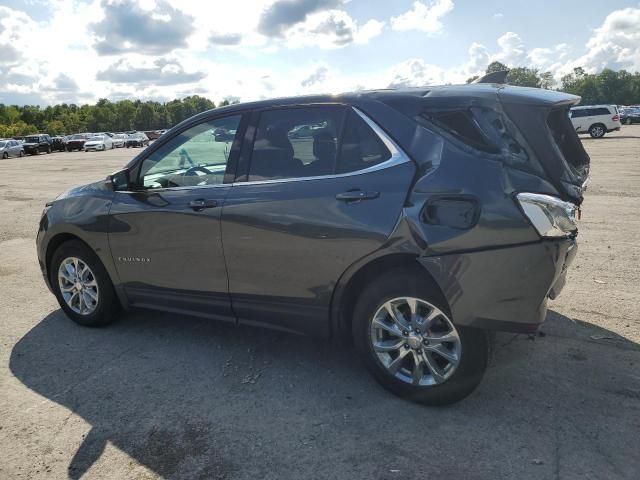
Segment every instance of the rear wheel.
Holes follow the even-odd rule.
[[[24,151],[22,150],[20,150],[19,155],[19,157],[23,157],[24,155]]]
[[[632,124],[632,120],[629,118],[628,117],[625,121],[626,126],[627,125],[631,125]]]
[[[8,159],[8,153],[6,152],[4,152],[2,156],[3,159]]]
[[[370,283],[361,294],[354,311],[353,324],[354,343],[368,369],[383,387],[400,396],[416,402],[431,405],[445,405],[454,403],[466,397],[478,386],[487,367],[489,355],[489,343],[485,331],[455,326],[451,320],[447,307],[436,292],[411,270],[402,269],[390,272]]]
[[[602,124],[593,124],[589,129],[589,133],[592,138],[600,138],[604,136],[606,132],[606,127]]]
[[[52,150],[50,146],[48,146],[46,150],[47,155],[48,154],[52,153]]]
[[[73,240],[64,243],[54,252],[49,271],[50,281],[59,304],[69,318],[81,325],[93,327],[106,325],[112,322],[119,311],[119,304],[111,281],[104,267],[96,254],[80,241]]]

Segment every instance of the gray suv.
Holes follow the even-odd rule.
[[[149,308],[353,342],[373,376],[386,388],[403,397],[430,405],[447,404],[463,399],[478,385],[486,368],[492,331],[535,333],[546,317],[546,299],[558,295],[564,284],[566,272],[576,252],[576,218],[589,168],[589,159],[572,126],[568,111],[580,98],[554,91],[481,83],[469,85],[360,92],[335,96],[311,96],[233,105],[204,112],[174,127],[107,180],[75,188],[45,206],[37,238],[38,257],[45,281],[70,319],[86,326],[103,326],[131,307]]]

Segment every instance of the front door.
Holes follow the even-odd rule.
[[[234,167],[239,147],[241,116],[235,115],[199,123],[166,139],[161,138],[159,148],[150,147],[152,151],[140,164],[137,186],[132,191],[116,192],[110,215],[109,242],[120,280],[132,305],[170,310],[221,319],[233,320],[227,285],[227,276],[221,242],[220,219],[222,206],[232,186],[224,181]],[[221,131],[229,132],[226,136],[215,135]]]
[[[392,231],[400,214],[416,167],[374,124],[370,124],[354,110],[339,106],[312,106],[266,110],[260,113],[252,152],[249,145],[250,162],[247,181],[235,183],[225,202],[222,215],[222,234],[229,275],[229,285],[234,311],[241,323],[263,323],[289,330],[320,335],[327,334],[331,296],[338,279],[352,263],[382,246]]]

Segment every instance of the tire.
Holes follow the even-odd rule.
[[[627,125],[631,125],[632,124],[632,120],[629,118],[628,117],[625,121],[626,126]]]
[[[8,153],[6,152],[4,152],[2,156],[3,159],[8,159]]]
[[[22,149],[19,153],[19,157],[24,157],[24,152]]]
[[[61,308],[70,319],[83,326],[92,327],[104,326],[113,322],[120,311],[120,305],[114,290],[113,285],[104,267],[96,254],[83,243],[75,239],[62,244],[53,254],[49,270],[50,283]],[[97,301],[92,305],[85,301],[85,312],[82,314],[82,303],[78,307],[77,300],[68,304],[63,295],[59,279],[59,271],[62,263],[71,258],[75,258],[88,267],[91,274],[86,276],[85,280],[93,279],[97,285],[95,292],[92,287],[88,287],[84,290],[91,290],[97,297]],[[88,291],[84,297],[92,301]],[[71,281],[66,285],[74,285]],[[71,307],[75,305],[76,310]]]
[[[352,325],[355,346],[367,369],[384,388],[401,397],[422,404],[436,406],[453,404],[468,396],[480,383],[489,361],[490,342],[485,330],[456,326],[449,321],[449,310],[440,293],[424,282],[419,272],[409,269],[397,269],[373,280],[362,292],[355,306]],[[387,368],[374,349],[374,319],[379,320],[386,310],[384,306],[391,300],[402,298],[409,297],[419,305],[418,310],[428,316],[434,313],[433,328],[448,325],[447,330],[452,329],[448,334],[452,338],[458,337],[456,342],[438,344],[432,340],[439,334],[430,329],[425,332],[412,331],[392,334],[388,342],[404,344],[392,353],[379,353],[383,356],[397,354],[396,360],[404,351],[403,365],[412,366],[421,355],[445,364],[442,370],[436,367],[438,382],[422,359],[419,384],[412,384],[408,378],[401,379],[396,376],[406,371],[408,377],[409,368],[401,368],[395,375]],[[456,367],[431,349],[443,347],[456,356],[458,362]],[[420,338],[420,333],[431,338],[432,342]],[[406,324],[408,316],[401,315]],[[399,302],[398,309],[404,306]],[[402,337],[407,332],[409,337]]]
[[[606,127],[602,124],[595,124],[591,126],[590,127],[588,131],[591,137],[594,138],[601,138],[605,135],[606,131]]]

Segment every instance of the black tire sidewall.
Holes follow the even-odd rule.
[[[79,241],[72,240],[64,243],[53,253],[49,271],[50,283],[59,304],[68,317],[77,323],[84,326],[95,327],[106,325],[112,322],[119,309],[119,304],[109,276],[97,255],[83,243]],[[80,315],[69,308],[62,296],[58,283],[57,275],[60,264],[68,257],[77,257],[87,264],[93,273],[98,285],[99,296],[97,308],[90,315]]]
[[[354,311],[353,326],[354,343],[367,368],[381,385],[395,394],[416,402],[435,406],[452,404],[468,396],[479,384],[488,365],[489,353],[489,344],[486,333],[482,330],[456,326],[461,340],[461,361],[453,375],[443,384],[421,387],[408,384],[392,376],[379,361],[370,340],[370,323],[375,313],[381,305],[390,299],[405,296],[411,296],[422,299],[438,307],[446,314],[450,316],[449,309],[439,293],[424,282],[410,270],[400,270],[387,273],[382,277],[375,280],[364,289],[358,300]]]

